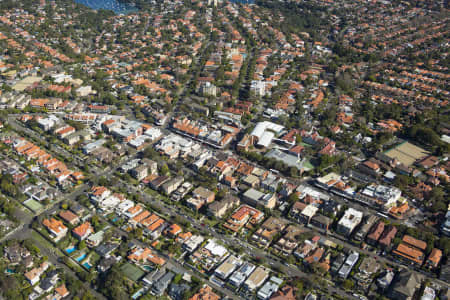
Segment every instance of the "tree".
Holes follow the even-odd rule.
[[[289,195],[288,200],[289,203],[294,203],[298,201],[299,201],[299,197],[297,193],[291,193],[291,195]]]
[[[352,280],[348,279],[346,279],[343,283],[342,285],[344,289],[349,290],[353,289],[354,285],[354,282]]]
[[[161,170],[160,170],[162,174],[166,175],[169,174],[169,168],[167,164],[163,164],[165,165],[162,165]]]
[[[83,240],[79,242],[78,247],[81,251],[82,250],[86,248],[86,242]]]

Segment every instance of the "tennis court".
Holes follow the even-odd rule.
[[[143,275],[144,277],[145,272],[136,266],[129,263],[125,263],[121,268],[122,273],[128,278],[135,282],[137,282]]]
[[[405,142],[385,152],[384,154],[391,158],[395,158],[403,164],[409,166],[419,159],[422,159],[430,153],[423,149],[408,142]]]
[[[37,201],[33,199],[28,199],[30,200],[26,200],[23,204],[28,208],[34,212],[37,212],[41,210],[43,206]]]

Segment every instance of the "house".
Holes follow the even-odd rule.
[[[120,258],[122,257],[109,256],[102,259],[97,266],[98,271],[103,273],[110,269],[113,265],[120,261]]]
[[[215,196],[214,192],[202,187],[197,187],[192,193],[194,198],[200,199],[201,200],[205,203],[210,203],[214,201]]]
[[[208,214],[216,217],[217,218],[222,218],[228,210],[239,205],[240,201],[238,197],[232,196],[231,194],[227,194],[221,201],[216,201],[212,203],[208,206]]]
[[[231,216],[223,226],[228,229],[234,232],[238,232],[243,226],[251,227],[254,225],[259,223],[264,218],[264,213],[250,206],[246,205],[243,205],[237,209]]]
[[[255,243],[264,248],[268,247],[272,241],[276,234],[283,231],[287,224],[286,220],[273,217],[269,217],[262,225],[253,235],[251,239]]]
[[[175,224],[171,224],[166,230],[167,235],[169,235],[171,237],[175,237],[182,232],[182,229],[179,225]]]
[[[173,279],[175,276],[175,274],[171,272],[167,272],[167,273],[155,282],[153,284],[151,289],[151,293],[156,296],[158,297],[162,296],[162,295],[168,287],[170,283]]]
[[[295,290],[292,286],[288,285],[285,285],[276,292],[271,296],[270,300],[294,300],[296,299],[295,294]]]
[[[35,285],[40,280],[40,276],[48,269],[49,265],[47,262],[43,262],[40,266],[29,271],[24,274],[25,278],[28,280],[31,285]]]
[[[101,243],[103,239],[104,233],[103,231],[99,231],[95,233],[90,235],[86,240],[86,244],[91,248],[96,247]]]
[[[282,237],[278,240],[274,246],[274,250],[275,249],[279,251],[284,255],[287,256],[291,254],[292,254],[293,250],[298,247],[298,237],[303,231],[302,229],[294,225],[289,225],[284,231],[284,233]]]
[[[67,227],[63,225],[62,221],[57,220],[53,218],[49,219],[45,219],[43,220],[43,224],[47,229],[50,233],[54,240],[55,241],[57,242],[67,234],[68,229]]]
[[[443,255],[441,250],[436,248],[433,248],[425,263],[426,267],[430,268],[431,269],[435,269],[438,267]]]
[[[349,255],[340,269],[338,273],[338,274],[341,278],[346,279],[349,275],[352,269],[357,262],[359,258],[359,253],[355,252],[354,252]]]
[[[87,238],[93,231],[93,229],[90,223],[88,222],[86,222],[76,227],[72,230],[72,232],[76,238],[80,239],[78,240],[83,240]]]
[[[221,299],[221,297],[213,292],[211,287],[206,285],[205,285],[195,294],[188,300],[217,300]]]
[[[66,222],[72,225],[76,225],[79,221],[79,217],[75,214],[72,212],[68,210],[64,210],[59,213],[59,217],[60,217]]]
[[[174,300],[183,300],[184,295],[192,288],[189,285],[185,284],[177,284],[173,283],[169,285],[168,295]]]
[[[109,257],[111,253],[119,247],[119,244],[117,243],[109,242],[105,242],[96,247],[95,250],[101,257]]]
[[[413,299],[414,294],[421,284],[422,278],[418,273],[409,271],[404,269],[399,272],[395,281],[392,288],[391,295],[392,299],[402,299],[409,300]]]
[[[128,256],[127,258],[131,261],[135,262],[136,263],[142,263],[147,261],[152,263],[156,265],[162,266],[166,263],[164,259],[156,255],[148,248],[135,247]]]
[[[360,223],[362,221],[363,213],[359,211],[352,208],[348,208],[345,212],[344,215],[339,221],[337,225],[336,232],[343,235],[348,236],[353,232],[353,231]]]
[[[198,235],[194,235],[184,241],[182,247],[189,252],[192,252],[197,249],[198,246],[203,243],[204,239],[202,236]]]
[[[265,282],[265,284],[261,287],[257,293],[257,298],[261,300],[269,299],[273,293],[277,292],[279,288],[282,284],[283,280],[277,277],[273,276],[271,276],[269,280]]]
[[[70,294],[70,293],[67,289],[65,285],[66,284],[63,284],[55,288],[55,291],[59,297],[64,298],[69,296]]]
[[[324,248],[319,247],[321,248],[316,248],[308,255],[307,255],[303,261],[306,265],[318,264],[322,258],[325,252]]]

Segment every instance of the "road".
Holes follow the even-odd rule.
[[[164,202],[158,201],[135,186],[128,184],[121,180],[119,180],[120,184],[125,187],[129,193],[136,193],[140,195],[143,202],[151,205],[159,210],[162,216],[168,218],[176,216],[183,219],[204,234],[208,234],[212,236],[216,239],[223,242],[229,246],[243,247],[245,253],[249,256],[258,256],[263,258],[271,267],[279,269],[288,277],[297,277],[306,279],[310,279],[312,274],[305,273],[295,266],[287,266],[281,262],[281,261],[270,254],[252,245],[241,239],[220,234],[207,226],[202,226],[200,222],[194,218],[186,217],[184,214],[180,213],[178,209],[167,206]],[[347,299],[357,299],[357,298],[341,289],[333,286],[327,286],[326,289],[331,294],[335,293]],[[323,287],[317,286],[320,290]]]

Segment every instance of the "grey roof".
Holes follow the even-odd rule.
[[[414,294],[418,285],[420,285],[422,278],[420,275],[414,272],[411,272],[405,269],[401,271],[398,275],[397,279],[394,284],[393,291],[400,294],[410,297],[412,297]]]
[[[161,296],[167,288],[175,275],[171,272],[167,272],[164,276],[161,277],[158,281],[153,284],[152,289],[152,293],[156,295],[157,296]]]

